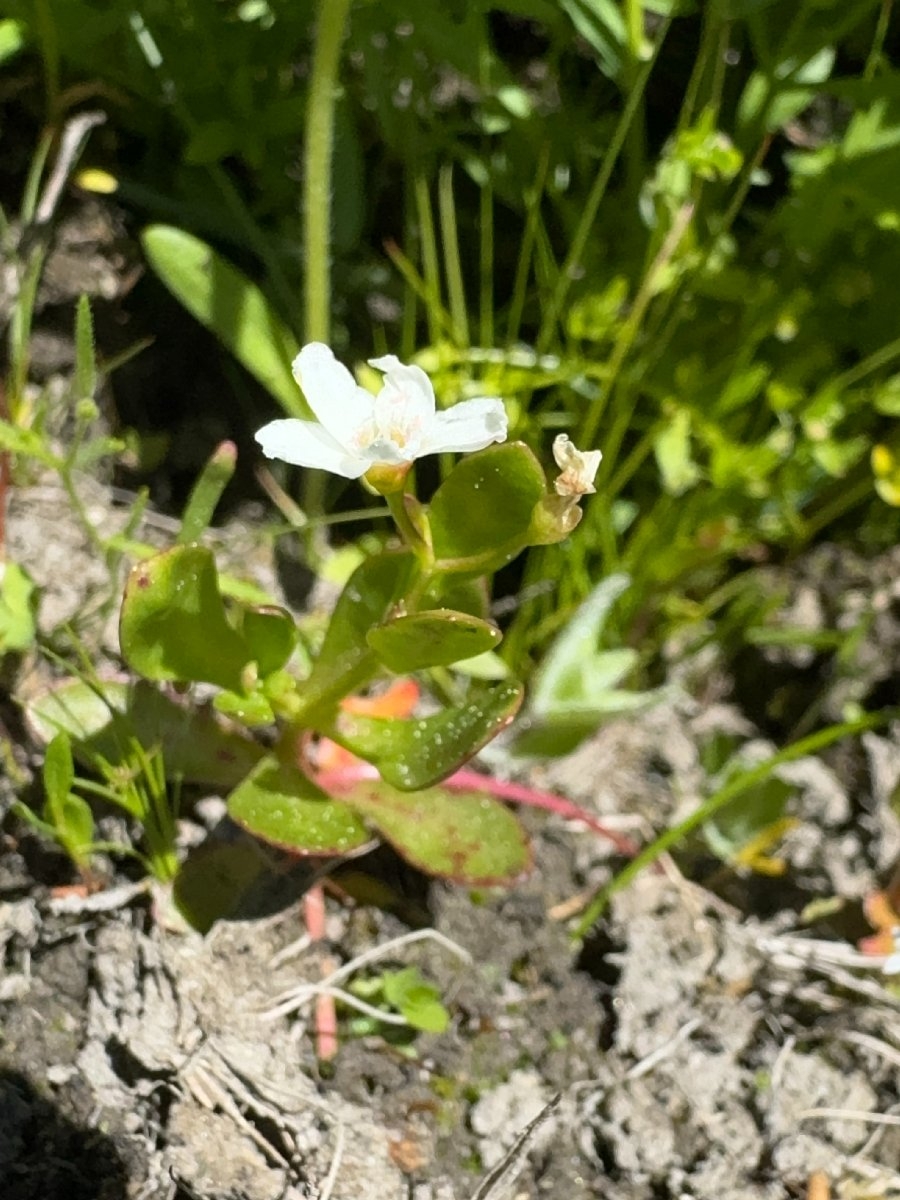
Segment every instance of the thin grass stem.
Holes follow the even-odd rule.
[[[551,341],[570,289],[578,273],[599,208],[604,198],[615,167],[631,127],[640,110],[646,86],[666,38],[672,18],[668,17],[664,22],[651,55],[643,64],[637,75],[598,173],[588,195],[568,253],[557,278],[555,289],[543,317],[536,343],[539,352],[545,350]]]
[[[435,344],[440,339],[441,325],[446,325],[448,316],[441,301],[441,285],[438,250],[432,209],[427,180],[422,174],[415,176],[414,187],[418,222],[424,286],[418,294],[425,304],[430,343]],[[391,254],[396,264],[397,259]],[[398,256],[403,252],[397,251]]]
[[[688,835],[708,821],[714,815],[747,791],[768,779],[778,767],[819,752],[838,741],[885,724],[891,719],[891,713],[883,711],[829,727],[806,737],[777,752],[764,762],[747,770],[721,787],[682,821],[668,829],[643,850],[620,872],[598,892],[573,931],[573,938],[582,939],[602,914],[612,897],[626,887],[634,878],[666,852],[683,841]]]
[[[452,318],[454,339],[457,345],[466,348],[470,344],[463,274],[459,246],[453,183],[453,165],[448,163],[440,167],[438,185],[438,202],[445,275],[447,282],[449,307]]]

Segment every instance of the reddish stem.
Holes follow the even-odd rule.
[[[334,997],[322,993],[316,998],[315,1017],[316,1054],[320,1061],[328,1061],[335,1057],[338,1049],[337,1021]],[[326,933],[325,919],[326,913],[324,892],[321,884],[313,884],[303,896],[303,909],[305,925],[311,941],[324,941]],[[321,971],[323,979],[333,973],[337,965],[329,955],[322,960]]]

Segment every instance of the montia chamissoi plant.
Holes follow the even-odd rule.
[[[91,706],[74,680],[45,700],[38,718],[96,746],[122,720],[146,736],[177,728],[181,736],[166,740],[167,767],[186,782],[214,783],[226,796],[230,817],[262,840],[301,855],[342,856],[383,837],[405,858],[427,872],[475,885],[512,881],[530,866],[530,848],[518,820],[501,801],[472,785],[477,776],[459,768],[512,720],[522,701],[522,685],[508,676],[495,650],[503,634],[489,618],[490,577],[528,547],[562,541],[580,520],[579,500],[592,492],[600,451],[581,452],[562,434],[552,448],[561,473],[550,487],[536,455],[522,442],[506,442],[507,417],[501,399],[478,397],[441,411],[426,372],[389,355],[371,361],[384,378],[377,396],[365,390],[322,343],[311,343],[296,358],[293,371],[317,420],[281,419],[264,426],[256,436],[266,455],[364,482],[386,498],[399,537],[359,564],[347,582],[316,650],[298,667],[299,630],[291,613],[275,604],[251,602],[230,577],[219,573],[211,550],[187,540],[134,566],[127,581],[119,633],[124,660],[145,681]],[[434,703],[420,716],[408,705],[392,713],[351,700],[383,680],[422,674]],[[415,459],[435,453],[463,455],[424,504],[411,487]],[[318,746],[341,746],[362,769],[335,773],[316,758]],[[190,701],[189,684],[214,685],[212,708]],[[267,727],[274,733],[257,739],[250,730]]]

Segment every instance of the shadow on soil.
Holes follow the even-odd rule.
[[[82,1128],[65,1117],[18,1072],[0,1070],[0,1190],[5,1200],[119,1200],[126,1194],[127,1170],[111,1139],[95,1131]]]

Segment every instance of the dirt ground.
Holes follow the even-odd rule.
[[[688,883],[674,863],[642,875],[616,902],[583,946],[573,946],[559,907],[600,885],[621,862],[597,835],[552,817],[530,817],[538,866],[517,889],[478,894],[421,879],[386,853],[347,865],[380,880],[391,891],[393,912],[330,901],[327,949],[304,947],[300,903],[305,874],[294,870],[205,935],[167,927],[164,900],[121,874],[88,900],[59,893],[66,864],[9,821],[0,866],[0,1174],[8,1200],[105,1200],[170,1197],[246,1200],[331,1196],[339,1200],[468,1200],[534,1117],[558,1094],[562,1099],[534,1135],[519,1175],[483,1195],[621,1200],[807,1196],[811,1175],[823,1171],[834,1197],[900,1196],[900,990],[853,946],[865,929],[858,906],[900,854],[900,829],[889,803],[900,776],[896,737],[871,734],[827,761],[807,759],[784,769],[800,821],[781,849],[789,868],[780,880],[741,876],[695,845],[680,863],[705,884]],[[529,778],[576,800],[638,838],[689,810],[708,786],[700,750],[718,732],[753,730],[709,660],[674,671],[670,699],[639,716],[611,723],[567,759],[530,767]],[[450,942],[424,938],[388,951],[389,965],[415,964],[438,986],[452,1018],[448,1032],[398,1040],[376,1034],[345,1036],[334,1065],[322,1071],[315,1060],[309,999],[299,993],[292,1012],[271,1013],[286,995],[320,979],[323,953],[342,963],[403,935],[428,928]],[[45,481],[17,492],[10,515],[10,546],[49,590],[47,623],[80,611],[101,581],[61,496]],[[9,727],[7,749],[20,773],[32,772],[38,759]],[[870,586],[892,588],[893,562],[865,565]],[[98,655],[114,652],[114,623],[97,620]],[[796,594],[816,587],[813,562],[796,578]],[[841,898],[820,920],[806,918],[811,903]],[[508,768],[502,747],[489,759],[494,770]],[[761,756],[768,748],[760,738],[744,751]],[[216,801],[199,806],[215,823]],[[99,513],[104,488],[90,491]]]
[[[380,886],[383,907],[328,900],[328,943],[310,948],[302,939],[301,897],[309,876],[302,867],[269,879],[205,935],[172,925],[168,903],[120,863],[102,891],[86,898],[59,889],[72,880],[65,862],[8,815],[12,797],[35,777],[40,756],[14,704],[46,685],[42,668],[27,659],[3,678],[0,876],[0,1195],[5,1200],[613,1200],[863,1200],[900,1195],[900,986],[854,946],[867,931],[860,904],[900,860],[900,825],[891,804],[900,780],[897,727],[783,768],[797,822],[777,849],[787,868],[780,877],[753,876],[723,864],[698,840],[623,891],[582,946],[571,941],[567,916],[624,864],[607,842],[574,823],[527,813],[537,867],[521,887],[477,893],[423,879],[383,850],[343,868]],[[839,716],[847,704],[896,688],[900,642],[898,553],[871,564],[826,546],[769,582],[785,592],[784,618],[795,626],[861,630],[850,661],[785,650],[760,650],[722,671],[712,649],[673,658],[665,701],[638,716],[611,722],[567,759],[522,768],[494,747],[486,766],[569,796],[639,842],[689,812],[712,787],[704,752],[718,736],[739,735],[749,762],[776,749],[776,729]],[[8,520],[9,557],[27,567],[43,590],[42,627],[47,634],[74,619],[100,663],[116,660],[115,612],[100,603],[110,584],[53,479],[33,478],[16,487]],[[315,1058],[309,985],[320,982],[325,958],[343,964],[385,946],[376,968],[414,964],[437,986],[452,1019],[445,1034],[354,1033],[344,1024],[339,1054],[326,1069]],[[279,584],[248,523],[234,522],[221,536],[219,550],[273,590]],[[232,836],[214,796],[185,814],[183,840]],[[85,485],[85,504],[106,529],[124,525],[128,505],[102,481]],[[166,520],[151,517],[140,535],[166,543]],[[517,1153],[517,1138],[544,1114]]]

